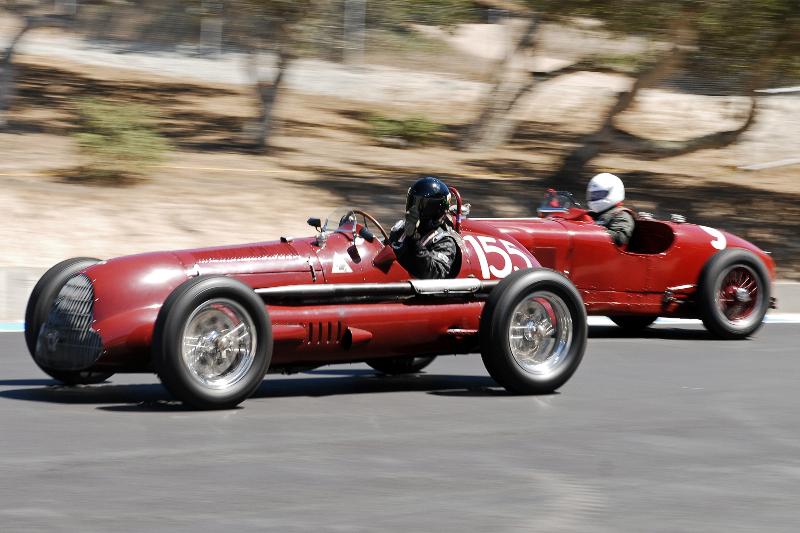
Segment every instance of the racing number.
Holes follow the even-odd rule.
[[[720,231],[714,228],[709,227],[700,225],[699,227],[714,238],[710,243],[712,247],[716,248],[718,250],[722,250],[726,248],[727,244],[727,240],[724,234]]]
[[[508,241],[485,236],[474,236],[468,235],[463,237],[464,241],[469,243],[474,250],[479,262],[481,269],[481,274],[483,279],[489,279],[493,276],[499,278],[503,278],[509,275],[513,271],[519,270],[519,267],[514,265],[511,256],[517,256],[522,258],[526,267],[531,268],[532,264],[528,256],[512,243]],[[489,258],[493,258],[499,255],[501,262],[501,266],[496,266],[496,260]],[[496,245],[497,241],[502,247]]]

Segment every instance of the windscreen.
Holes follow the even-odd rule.
[[[566,191],[558,191],[551,189],[545,193],[542,201],[536,211],[542,216],[545,216],[549,213],[560,213],[565,212],[574,207],[580,207],[580,204],[576,201],[571,193]]]

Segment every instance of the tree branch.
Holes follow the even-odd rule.
[[[8,123],[6,114],[9,108],[13,93],[14,82],[13,77],[13,58],[20,41],[28,31],[39,27],[56,26],[61,26],[70,18],[66,16],[55,15],[37,16],[30,15],[22,17],[22,25],[14,35],[0,57],[0,129],[6,128]]]
[[[673,29],[673,45],[670,50],[662,54],[656,62],[647,67],[640,69],[630,89],[619,93],[614,105],[610,107],[597,130],[583,138],[575,149],[565,157],[560,168],[551,178],[551,182],[558,183],[571,183],[580,178],[580,173],[590,161],[605,150],[609,148],[616,139],[618,131],[614,124],[616,117],[631,107],[641,89],[653,86],[671,74],[681,64],[692,41],[693,37],[688,29],[688,24],[689,17],[681,17]]]
[[[652,140],[640,137],[616,128],[613,132],[612,146],[616,150],[635,152],[640,158],[653,160],[673,157],[706,149],[717,149],[726,147],[736,142],[741,135],[751,127],[755,120],[758,108],[756,95],[751,95],[749,109],[745,120],[737,129],[712,133],[684,141],[674,141]]]
[[[530,16],[530,10],[526,7],[510,0],[475,0],[475,4],[488,8],[502,10],[517,15],[526,16]]]
[[[4,69],[10,64],[18,43],[21,39],[33,26],[31,20],[28,16],[23,19],[23,25],[12,38],[3,53],[2,59],[0,59],[0,64]]]
[[[519,98],[531,88],[535,81],[531,78],[516,86],[514,80],[508,74],[517,55],[522,52],[534,46],[536,33],[538,29],[538,21],[531,16],[512,50],[501,60],[495,64],[491,77],[495,81],[485,100],[486,104],[459,144],[462,149],[475,150],[495,145],[501,142],[507,131],[514,128],[506,124],[498,124],[498,121],[508,121],[507,115]]]
[[[595,60],[588,58],[560,68],[549,71],[534,71],[531,73],[534,80],[538,82],[548,81],[557,77],[577,72],[586,72],[588,71],[596,73],[630,75],[630,72],[615,67],[598,64]]]
[[[506,54],[504,58],[496,62],[492,70],[491,79],[500,79],[501,81],[495,84],[492,93],[496,90],[498,85],[502,83],[502,73],[508,70],[515,57],[520,53],[534,45],[535,35],[538,28],[538,22],[535,17],[530,17],[522,33],[512,49]]]

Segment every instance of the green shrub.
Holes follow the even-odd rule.
[[[83,178],[110,181],[120,181],[124,178],[143,175],[151,168],[161,162],[169,148],[169,144],[157,131],[154,126],[153,111],[146,106],[91,99],[85,99],[78,102],[78,109],[81,121],[80,132],[73,134],[80,151],[88,163],[80,170]]]
[[[411,144],[423,144],[431,139],[434,134],[440,130],[440,126],[421,116],[417,116],[404,119],[396,119],[377,114],[370,116],[367,120],[370,126],[370,134],[374,137],[382,141],[395,141],[399,140],[404,143]]]

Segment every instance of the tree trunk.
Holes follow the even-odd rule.
[[[22,27],[16,33],[0,57],[0,130],[5,130],[8,126],[8,114],[13,96],[14,88],[13,56],[19,41],[32,26],[30,18],[24,18]]]
[[[274,128],[274,119],[273,114],[275,104],[282,80],[291,60],[290,56],[282,51],[278,51],[278,58],[275,77],[270,81],[266,81],[256,80],[256,88],[261,106],[259,124],[255,141],[257,147],[263,151],[268,151],[270,136]]]
[[[550,178],[550,187],[573,188],[581,178],[581,173],[589,162],[599,154],[609,151],[620,151],[633,154],[642,159],[652,160],[678,156],[706,149],[720,149],[735,143],[752,125],[755,121],[758,109],[757,100],[751,89],[759,84],[757,83],[761,76],[755,75],[750,84],[750,103],[745,119],[737,129],[717,132],[682,141],[662,141],[643,138],[621,130],[615,127],[614,120],[617,115],[629,107],[638,91],[646,83],[636,83],[631,91],[620,94],[616,105],[612,107],[600,128],[583,139],[582,143],[565,158],[559,171]]]
[[[513,134],[517,121],[511,112],[518,100],[534,86],[534,79],[526,73],[521,73],[524,77],[520,79],[520,73],[513,70],[513,63],[520,52],[531,49],[534,45],[534,38],[539,23],[531,17],[516,45],[496,67],[492,77],[495,81],[492,88],[487,97],[483,108],[478,117],[472,125],[461,143],[461,148],[473,151],[490,149],[505,143]]]
[[[610,107],[598,129],[583,138],[577,147],[565,157],[560,168],[549,180],[549,186],[565,188],[574,187],[581,179],[581,174],[587,164],[598,155],[608,150],[617,137],[618,131],[615,126],[616,117],[631,107],[641,89],[653,86],[673,73],[682,62],[693,36],[688,30],[686,18],[680,20],[674,31],[674,45],[649,67],[641,69],[635,78],[630,90],[620,92],[614,105]]]
[[[608,143],[608,131],[601,129],[596,132],[584,138],[581,144],[565,157],[560,168],[554,175],[549,178],[547,187],[558,188],[565,190],[573,190],[580,180],[582,171],[591,160],[604,151]]]

